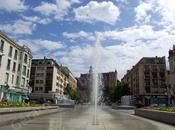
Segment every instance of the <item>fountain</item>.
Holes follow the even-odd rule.
[[[96,43],[94,48],[93,61],[93,71],[92,80],[93,92],[94,108],[94,113],[93,124],[95,125],[99,124],[97,122],[97,112],[98,96],[98,91],[100,79],[99,76],[99,70],[101,55],[101,49],[100,51],[101,47],[100,42],[100,38],[99,34],[96,34]]]
[[[96,41],[95,46],[93,52],[93,61],[92,66],[93,70],[92,75],[92,85],[93,89],[92,96],[92,101],[94,105],[93,118],[92,125],[91,123],[87,124],[87,127],[86,125],[85,130],[101,130],[105,129],[104,125],[101,123],[100,122],[97,117],[98,117],[98,112],[97,110],[99,98],[99,88],[101,81],[100,70],[101,52],[100,35],[99,33],[96,33]]]
[[[125,95],[127,96],[122,96],[121,99],[121,104],[119,106],[114,104],[112,107],[112,108],[117,109],[125,109],[130,110],[131,109],[135,109],[134,102],[134,97],[131,95]]]

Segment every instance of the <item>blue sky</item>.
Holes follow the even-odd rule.
[[[59,64],[67,65],[73,73],[77,76],[81,73],[86,73],[88,70],[91,63],[93,47],[95,42],[95,36],[96,32],[101,34],[102,53],[100,70],[104,72],[117,70],[119,74],[119,79],[125,74],[127,69],[129,69],[140,60],[141,57],[156,56],[168,56],[168,50],[172,47],[175,40],[175,30],[174,32],[175,24],[175,0],[98,0],[94,1],[86,0],[0,0],[0,30],[19,43],[26,45],[31,48],[34,58],[41,58],[45,56],[49,58],[55,58]]]

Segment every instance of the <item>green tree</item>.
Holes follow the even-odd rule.
[[[109,98],[111,102],[113,102],[120,101],[121,97],[125,95],[130,95],[131,94],[130,89],[127,84],[119,83],[118,82],[117,86],[115,86],[111,88],[110,87],[109,94]]]
[[[75,100],[78,102],[81,100],[81,95],[79,90],[77,89],[73,90],[75,89],[72,89],[72,88],[69,83],[65,89],[64,88],[64,93],[68,95],[70,98],[70,99]]]

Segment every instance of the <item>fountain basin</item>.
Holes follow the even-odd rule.
[[[105,125],[100,123],[96,124],[94,124],[90,123],[92,124],[87,124],[87,126],[83,129],[86,130],[106,130],[105,126],[103,126]]]
[[[127,110],[131,110],[135,109],[135,106],[131,106],[123,105],[119,106],[115,105],[112,105],[112,109],[118,109]]]

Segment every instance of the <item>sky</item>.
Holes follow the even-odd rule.
[[[92,62],[93,54],[93,49],[95,42],[97,33],[100,34],[101,48],[101,64],[99,67],[102,72],[118,71],[118,78],[121,79],[128,69],[130,69],[143,57],[166,56],[167,65],[168,67],[168,51],[172,48],[175,41],[175,0],[0,0],[0,30],[7,34],[11,38],[19,44],[28,46],[31,50],[34,58],[42,58],[45,56],[48,58],[53,58],[60,64],[67,66],[72,71],[75,76],[78,76],[82,73],[87,73]]]

